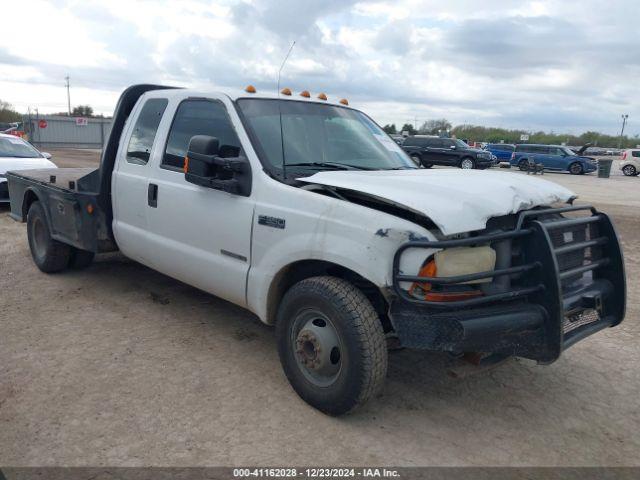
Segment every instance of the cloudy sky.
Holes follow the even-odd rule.
[[[282,86],[349,98],[351,104],[368,112],[380,123],[421,122],[428,118],[445,117],[453,122],[576,133],[588,130],[619,133],[621,113],[629,113],[629,134],[640,134],[640,4],[639,0],[579,1],[438,0],[354,1],[349,0],[157,1],[23,0],[2,8],[0,47],[0,98],[24,112],[29,107],[48,112],[66,110],[65,75],[71,76],[71,104],[90,104],[100,113],[111,114],[120,91],[131,83],[151,82],[235,92],[250,83],[262,91],[275,91],[278,68],[292,40],[297,43],[283,72]]]

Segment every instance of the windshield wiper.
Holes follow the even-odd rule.
[[[304,162],[300,163],[292,163],[294,164],[287,163],[286,166],[289,167],[301,166],[316,167],[329,168],[339,170],[350,170],[354,169],[359,170],[376,170],[376,169],[368,167],[340,163],[338,162]]]

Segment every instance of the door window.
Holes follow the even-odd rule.
[[[158,98],[154,98],[146,101],[137,119],[127,147],[126,160],[129,163],[141,165],[146,165],[149,160],[150,154],[160,121],[168,103],[168,99]]]
[[[233,127],[223,104],[219,101],[203,100],[185,100],[179,105],[171,127],[161,165],[164,168],[182,171],[190,139],[196,135],[206,135],[216,137],[219,141],[219,156],[224,157],[239,157],[241,147],[240,142]]]

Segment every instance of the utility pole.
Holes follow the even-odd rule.
[[[622,143],[622,141],[625,125],[629,115],[627,114],[623,114],[621,115],[622,119],[622,126],[619,141],[618,145],[618,149],[621,149]]]
[[[71,116],[70,96],[70,87],[69,78],[68,74],[65,78],[66,84],[67,93],[68,107],[68,115]]]

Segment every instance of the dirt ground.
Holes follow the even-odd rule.
[[[34,267],[27,247],[25,226],[10,220],[6,206],[0,209],[0,465],[25,466],[63,465],[68,466],[315,465],[558,465],[591,466],[640,465],[640,326],[640,238],[640,179],[618,176],[605,181],[592,175],[580,177],[546,173],[543,178],[569,186],[585,200],[612,214],[623,242],[629,287],[627,320],[620,327],[601,332],[572,347],[555,363],[545,367],[526,360],[512,360],[492,370],[459,379],[448,374],[452,361],[447,356],[407,350],[391,352],[388,378],[383,393],[351,416],[330,418],[312,409],[295,395],[280,369],[272,330],[241,309],[114,254],[102,257],[85,271],[45,276]],[[86,166],[96,162],[96,152],[54,152],[54,161],[65,166]]]

